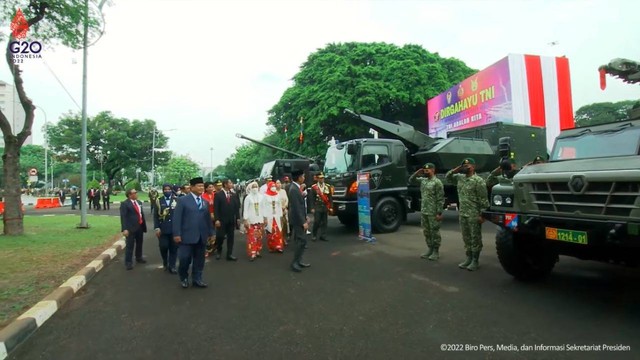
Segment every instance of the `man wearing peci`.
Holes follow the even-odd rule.
[[[143,235],[147,230],[144,214],[141,202],[137,200],[137,191],[134,189],[130,189],[125,192],[128,199],[121,203],[120,208],[121,230],[126,242],[125,255],[125,265],[127,270],[133,269],[133,255],[135,247],[136,263],[146,263],[142,255]]]
[[[181,285],[184,289],[189,287],[188,274],[189,267],[193,261],[192,274],[192,280],[193,286],[201,288],[207,287],[207,284],[203,282],[202,276],[205,259],[206,244],[214,234],[214,229],[211,222],[209,206],[206,200],[202,199],[202,195],[204,191],[204,181],[201,177],[190,179],[191,190],[190,194],[179,198],[174,212],[173,223],[173,232],[174,240],[178,245],[178,251],[179,265],[178,272],[180,279]]]
[[[214,213],[216,232],[216,259],[219,260],[221,256],[223,243],[227,239],[227,248],[226,259],[229,261],[237,261],[237,258],[233,255],[234,237],[235,230],[239,226],[240,216],[239,202],[235,198],[235,194],[232,194],[233,182],[229,179],[223,180],[223,190],[215,193],[214,198]]]
[[[309,223],[305,206],[305,200],[303,196],[303,190],[301,187],[305,180],[304,171],[298,170],[292,173],[292,178],[293,182],[289,190],[289,223],[291,228],[293,241],[295,242],[294,258],[291,264],[291,270],[295,272],[301,272],[302,268],[310,267],[310,264],[302,262],[302,258],[307,242],[306,237],[306,233]]]

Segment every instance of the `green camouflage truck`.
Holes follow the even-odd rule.
[[[484,212],[484,217],[499,226],[496,238],[497,255],[505,271],[519,280],[534,280],[543,278],[549,274],[562,255],[583,259],[637,265],[640,256],[640,115],[638,108],[636,114],[626,121],[573,129],[564,131],[557,137],[548,163],[526,166],[511,180],[503,180],[491,189],[490,210]]]

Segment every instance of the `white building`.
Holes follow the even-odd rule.
[[[25,112],[20,103],[19,98],[14,86],[4,81],[0,80],[0,109],[7,119],[8,119],[14,134],[22,130],[25,120]],[[24,144],[32,144],[32,136],[29,136],[26,140]],[[0,147],[4,147],[4,140],[2,136],[0,136]]]

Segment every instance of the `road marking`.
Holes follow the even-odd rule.
[[[18,319],[32,318],[36,321],[38,328],[49,318],[57,311],[57,302],[53,300],[48,300],[44,301],[41,301],[19,317]]]
[[[111,259],[115,258],[117,254],[117,252],[115,248],[110,248],[106,250],[105,250],[102,254],[110,256]]]
[[[86,277],[84,276],[73,276],[64,283],[59,287],[63,287],[67,286],[72,288],[75,294],[82,286],[86,285]]]
[[[99,272],[103,267],[104,266],[103,261],[99,260],[95,260],[91,262],[85,267],[87,267],[94,268],[96,272]]]
[[[438,288],[447,292],[459,292],[459,288],[456,287],[443,285],[438,282],[435,281],[421,275],[415,274],[411,274],[411,277],[417,280],[425,282]]]

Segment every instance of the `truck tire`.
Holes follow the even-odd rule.
[[[535,239],[527,238],[523,235],[500,228],[496,236],[496,248],[499,261],[506,272],[521,281],[534,281],[544,279],[550,274],[558,259],[557,253],[549,246],[542,241]]]
[[[337,216],[340,223],[348,227],[353,227],[358,225],[358,217],[356,216],[341,214],[337,215]]]
[[[386,197],[381,199],[380,199],[374,208],[372,215],[372,226],[374,231],[380,233],[388,233],[397,231],[402,223],[404,216],[402,207],[400,203],[396,198],[390,197]]]

